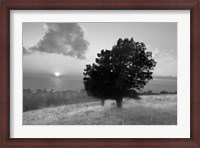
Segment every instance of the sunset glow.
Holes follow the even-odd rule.
[[[55,72],[54,74],[57,78],[58,76],[59,78],[60,74],[59,72]]]

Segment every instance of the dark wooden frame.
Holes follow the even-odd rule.
[[[70,147],[138,147],[153,147],[151,148],[160,147],[181,148],[185,147],[196,148],[200,148],[200,104],[198,91],[200,91],[199,86],[199,58],[199,36],[200,32],[199,25],[200,27],[199,18],[199,0],[123,0],[83,0],[85,1],[77,0],[45,0],[47,1],[41,0],[36,1],[34,0],[21,1],[15,0],[10,0],[1,2],[1,44],[0,57],[1,61],[0,68],[0,82],[1,116],[0,122],[1,136],[1,142],[0,147]],[[190,138],[167,138],[163,139],[159,138],[138,138],[140,139],[128,138],[124,139],[120,138],[102,138],[98,139],[92,138],[75,138],[69,139],[65,138],[59,139],[19,138],[15,139],[10,138],[10,75],[10,27],[10,10],[67,10],[72,10],[145,10],[190,10],[191,38],[191,62],[190,60],[191,68],[190,72],[191,74],[191,85],[190,92],[191,90],[190,105],[191,109],[190,113],[191,119],[191,134]]]

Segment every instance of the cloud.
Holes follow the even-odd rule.
[[[166,51],[161,50],[158,48],[153,48],[152,50],[149,44],[147,49],[149,49],[147,50],[152,52],[152,57],[156,59],[166,59],[170,60],[174,59],[174,58],[176,55],[176,50],[172,50]]]
[[[152,52],[154,58],[161,59],[171,59],[172,57],[172,56],[169,52],[165,52],[160,50],[157,48],[155,48]]]
[[[61,54],[65,56],[69,56],[76,57],[80,59],[84,59],[85,58],[85,54],[88,48],[89,43],[88,41],[84,39],[84,32],[80,25],[77,23],[46,23],[44,27],[48,30],[47,31],[43,37],[35,46],[31,47],[27,50],[24,50],[24,47],[23,49],[23,53],[26,54],[26,51],[30,50],[30,53],[38,52],[49,53]]]
[[[32,53],[29,51],[28,51],[24,46],[23,49],[23,55],[27,55]]]

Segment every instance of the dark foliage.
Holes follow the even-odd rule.
[[[152,53],[146,51],[145,43],[135,42],[132,37],[130,40],[126,38],[125,40],[119,39],[116,45],[113,46],[111,50],[102,50],[97,55],[96,61],[91,65],[86,65],[86,69],[84,71],[84,82],[85,88],[88,93],[89,94],[102,99],[112,99],[116,100],[117,106],[121,108],[122,97],[130,97],[134,98],[137,97],[137,91],[141,90],[148,82],[148,81],[152,79],[152,71],[155,67],[156,63],[152,57]]]
[[[168,92],[164,90],[160,91],[160,94],[168,94]]]

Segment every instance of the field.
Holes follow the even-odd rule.
[[[48,91],[44,89],[44,90],[31,91],[30,89],[24,89],[23,92],[23,112],[27,111],[32,110],[40,109],[48,107],[53,107],[63,105],[75,104],[88,102],[92,102],[98,100],[94,98],[87,95],[88,94],[84,91],[79,91],[81,92],[69,90],[65,91]]]
[[[122,108],[116,108],[115,101],[109,100],[106,101],[104,106],[101,106],[100,101],[85,102],[73,104],[57,106],[55,107],[47,107],[42,109],[34,110],[23,112],[23,125],[177,125],[177,95],[168,95],[142,95],[140,100],[124,99]]]

